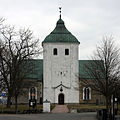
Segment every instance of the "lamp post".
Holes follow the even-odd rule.
[[[113,99],[114,101],[113,96],[112,94],[111,99],[111,114],[110,115],[112,116],[110,116],[112,120],[113,120],[113,118],[114,106]]]
[[[115,115],[117,115],[118,109],[118,100],[119,99],[115,98],[115,106],[114,104],[115,111]]]

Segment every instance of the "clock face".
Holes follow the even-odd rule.
[[[70,87],[68,86],[70,86],[70,69],[65,67],[60,67],[59,69],[55,68],[52,70],[52,82],[54,87],[58,86],[62,81],[63,85]]]
[[[60,71],[55,71],[56,76],[63,78],[61,77],[67,77],[68,73],[68,70],[58,70]]]

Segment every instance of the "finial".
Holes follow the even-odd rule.
[[[60,20],[61,18],[61,11],[62,7],[59,7],[60,12],[59,10],[60,14]]]

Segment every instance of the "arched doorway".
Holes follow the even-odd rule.
[[[64,104],[64,94],[60,93],[58,97],[58,104]]]

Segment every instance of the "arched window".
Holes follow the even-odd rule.
[[[33,100],[37,99],[37,88],[36,87],[32,87],[29,92],[29,99]]]
[[[90,100],[91,98],[91,88],[89,87],[84,87],[83,90],[83,100]]]
[[[65,55],[69,55],[69,49],[65,49]]]
[[[54,48],[53,51],[53,55],[57,55],[57,48]]]

